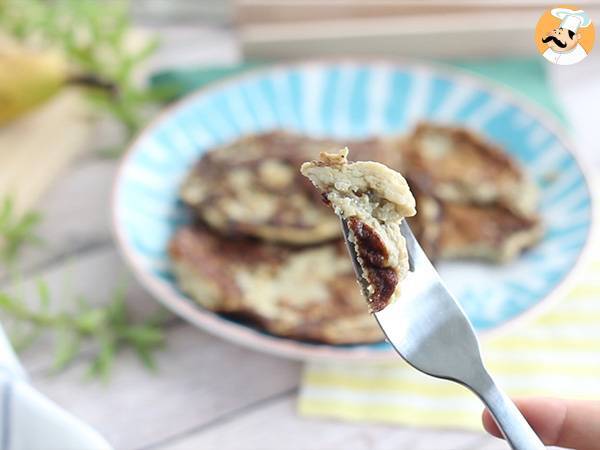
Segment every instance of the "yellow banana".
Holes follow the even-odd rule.
[[[36,53],[25,51],[16,52],[0,52],[0,126],[30,111],[56,94],[66,82],[68,75],[68,68],[64,59],[57,55],[50,53]]]

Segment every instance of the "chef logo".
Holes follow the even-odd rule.
[[[592,49],[594,43],[595,33],[594,26],[588,14],[583,10],[570,6],[552,8],[544,13],[537,24],[535,37],[537,48],[545,59],[555,64],[562,65],[569,65],[577,63],[584,59]]]

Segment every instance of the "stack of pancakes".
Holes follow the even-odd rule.
[[[181,198],[195,212],[196,222],[179,229],[172,239],[170,250],[174,272],[182,289],[207,309],[251,322],[271,333],[292,338],[334,344],[366,343],[382,340],[383,336],[370,314],[358,287],[341,236],[340,225],[334,213],[324,205],[319,193],[298,170],[303,162],[316,159],[321,151],[333,151],[348,146],[354,159],[379,161],[405,174],[417,200],[417,216],[410,222],[422,244],[432,258],[473,257],[502,262],[513,258],[539,238],[540,226],[536,215],[534,190],[517,165],[501,151],[463,129],[421,124],[409,136],[394,138],[373,138],[354,142],[323,140],[282,132],[253,135],[205,153],[188,175],[181,188]]]

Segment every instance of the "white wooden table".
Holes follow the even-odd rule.
[[[480,433],[473,433],[301,419],[294,410],[302,364],[261,354],[228,343],[196,329],[182,320],[173,317],[168,328],[168,346],[158,357],[159,372],[151,373],[142,368],[133,354],[123,353],[118,356],[109,384],[87,380],[85,354],[63,373],[54,376],[51,371],[50,343],[44,341],[24,353],[22,359],[34,386],[65,408],[97,428],[118,449],[412,449],[505,449],[504,443]],[[56,299],[67,298],[66,287],[100,301],[107,298],[110,290],[127,270],[115,250],[109,226],[110,189],[118,162],[99,158],[91,152],[78,160],[51,189],[39,206],[45,218],[40,230],[46,244],[43,248],[26,250],[24,257],[27,277],[32,280],[39,277],[49,280]],[[580,150],[599,159],[600,128],[596,125],[600,106],[599,57],[591,58],[589,62],[576,67],[553,71],[553,79],[573,124]],[[226,29],[202,27],[189,30],[164,30],[163,48],[154,65],[231,62],[238,58],[233,37]],[[156,302],[131,279],[127,301],[139,311],[155,308]]]

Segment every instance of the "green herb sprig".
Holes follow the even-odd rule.
[[[131,49],[128,41],[133,27],[128,13],[129,1],[70,0],[0,0],[0,28],[18,40],[44,47],[61,50],[77,70],[68,82],[89,87],[88,95],[93,105],[123,125],[126,141],[135,133],[146,120],[155,105],[171,95],[163,89],[151,89],[136,81],[140,67],[156,50],[159,41],[149,38],[139,48]],[[20,349],[26,348],[45,332],[53,332],[55,336],[55,370],[59,371],[67,367],[80,352],[84,342],[90,343],[94,351],[89,370],[90,375],[108,378],[116,353],[127,348],[133,349],[147,368],[155,368],[154,352],[165,344],[163,313],[138,321],[133,319],[125,307],[125,288],[116,289],[105,306],[93,306],[83,297],[77,297],[72,309],[56,312],[50,309],[51,299],[48,287],[43,281],[38,286],[39,305],[32,309],[18,296],[0,291],[0,313],[11,327],[14,345]],[[0,206],[0,263],[13,264],[24,246],[40,242],[35,230],[41,219],[39,213],[31,212],[18,216],[10,199],[6,199]],[[120,148],[103,154],[120,155]]]
[[[94,306],[83,296],[77,297],[72,310],[54,312],[49,308],[52,302],[49,288],[45,282],[39,281],[37,287],[39,303],[37,308],[30,307],[21,298],[0,291],[0,310],[11,326],[9,333],[17,351],[21,351],[33,344],[43,333],[49,331],[53,333],[55,338],[54,359],[54,370],[58,372],[66,368],[79,354],[84,342],[92,343],[93,353],[88,372],[90,376],[108,380],[115,357],[121,350],[132,349],[147,368],[154,370],[156,365],[153,353],[165,344],[163,325],[165,318],[164,311],[142,320],[133,320],[125,305],[125,289],[122,285],[114,291],[109,302],[102,306]]]
[[[88,91],[89,97],[98,110],[117,120],[125,129],[125,141],[130,139],[147,120],[157,103],[167,99],[170,94],[163,88],[152,88],[136,81],[140,67],[156,50],[159,43],[156,38],[148,38],[136,49],[131,48],[130,39],[133,27],[129,14],[129,2],[125,0],[115,0],[108,2],[96,0],[0,0],[0,27],[21,41],[31,41],[61,50],[80,73],[71,78],[72,83],[95,88]],[[121,152],[112,152],[115,156]]]
[[[21,215],[17,214],[14,207],[14,200],[10,197],[6,197],[2,202],[0,206],[0,262],[7,266],[12,266],[15,262],[20,252],[25,245],[39,245],[41,240],[36,233],[36,228],[41,220],[41,216],[38,212],[32,211],[28,211]]]

